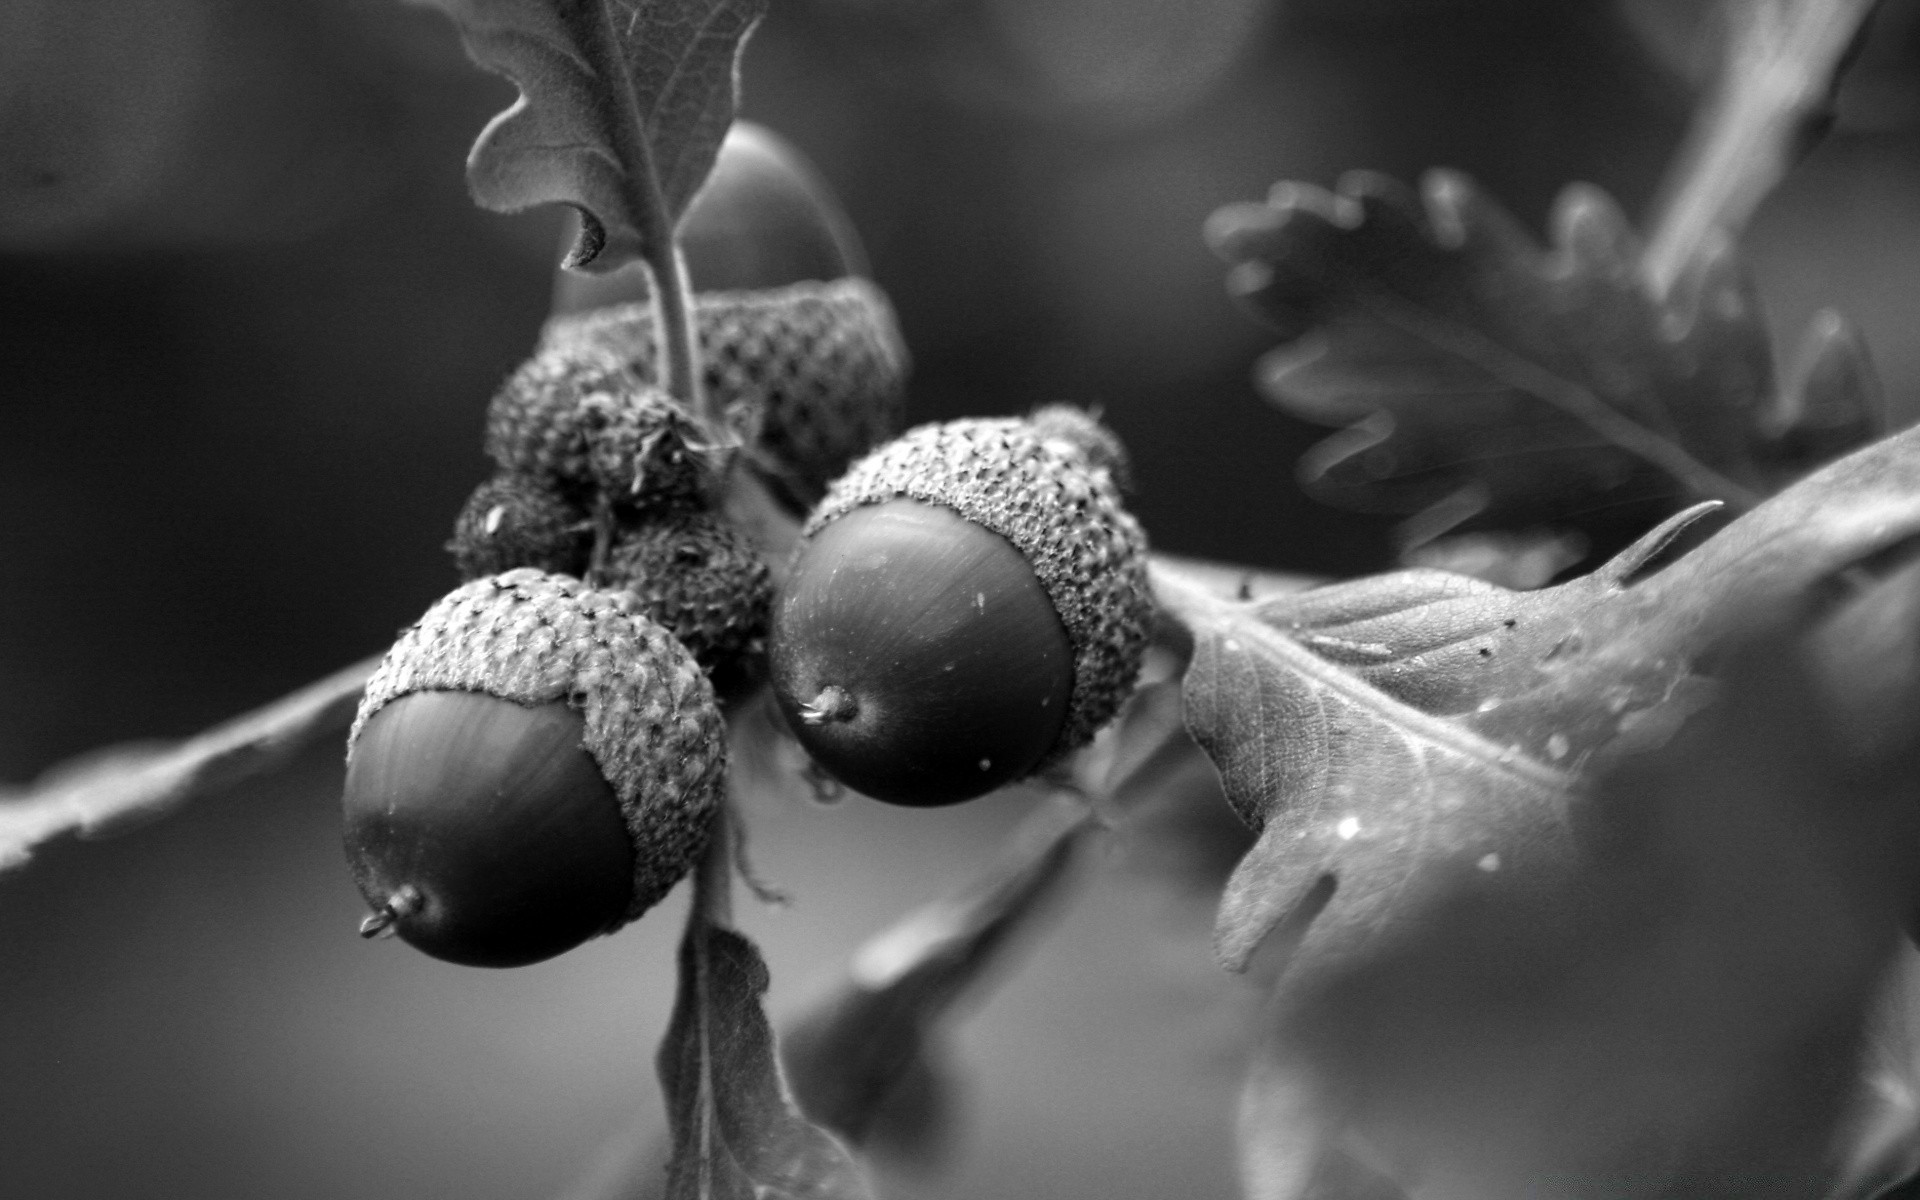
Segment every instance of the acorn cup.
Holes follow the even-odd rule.
[[[751,672],[751,660],[763,649],[772,594],[771,574],[757,551],[733,523],[718,514],[703,512],[663,515],[619,531],[599,581],[604,587],[625,593],[645,615],[672,633],[716,680],[716,689],[728,695],[739,689],[721,685]]]
[[[489,405],[485,449],[501,471],[547,483],[567,502],[589,509],[602,497],[629,515],[702,508],[717,485],[699,426],[680,402],[634,374],[617,355],[593,346],[542,350],[526,361],[502,386]]]
[[[709,682],[688,651],[625,597],[534,569],[476,579],[448,594],[402,635],[368,683],[349,741],[344,801],[346,850],[359,888],[373,910],[362,933],[392,932],[433,957],[476,966],[517,966],[551,957],[641,916],[684,876],[703,848],[725,783],[725,730]]]
[[[708,392],[718,397],[755,468],[782,502],[796,512],[804,512],[848,465],[898,428],[909,360],[887,297],[866,275],[868,267],[849,220],[797,150],[762,127],[735,122],[709,179],[687,210],[678,235],[695,294],[694,315]],[[644,382],[657,379],[654,319],[645,272],[634,268],[596,277],[562,270],[557,281],[553,316],[543,332],[537,357],[556,362],[608,353]]]
[[[796,738],[823,770],[856,791],[896,804],[931,806],[966,800],[1028,776],[1087,743],[1123,702],[1137,675],[1152,618],[1144,533],[1122,506],[1111,475],[1118,443],[1088,416],[1026,420],[967,420],[916,428],[857,463],[816,508],[774,608],[768,658],[777,702]]]
[[[570,499],[550,481],[527,475],[502,473],[482,482],[471,495],[456,520],[454,536],[446,545],[464,582],[520,567],[533,567],[547,572],[578,576],[587,568],[593,539],[591,514],[584,506]]]

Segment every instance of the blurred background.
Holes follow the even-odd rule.
[[[102,742],[185,735],[375,650],[456,581],[441,545],[464,495],[486,475],[479,425],[491,389],[530,347],[548,304],[562,215],[491,216],[470,205],[461,172],[468,143],[514,89],[468,65],[444,15],[400,0],[0,0],[0,778],[19,781]],[[746,53],[744,110],[810,154],[852,214],[917,360],[909,419],[1012,413],[1055,398],[1100,405],[1137,456],[1138,511],[1159,549],[1334,576],[1389,566],[1388,523],[1320,508],[1298,492],[1293,462],[1321,434],[1257,400],[1249,371],[1270,339],[1230,303],[1199,227],[1211,210],[1290,178],[1330,185],[1344,169],[1463,168],[1536,228],[1562,185],[1592,180],[1642,212],[1689,115],[1693,71],[1681,5],[1635,0],[778,0]],[[538,1197],[558,1190],[605,1137],[657,1106],[650,1057],[666,1018],[680,899],[633,929],[548,964],[504,974],[456,968],[352,936],[361,908],[338,849],[339,751],[328,746],[287,771],[110,842],[56,845],[0,885],[0,1193],[32,1200],[156,1197]],[[962,1031],[969,1113],[949,1176],[914,1186],[928,1196],[1230,1197],[1231,1115],[1252,996],[1210,966],[1206,897],[1120,851],[1043,946]],[[1825,304],[1858,320],[1903,413],[1920,389],[1920,3],[1890,0],[1841,96],[1838,128],[1760,214],[1748,251],[1783,346]],[[908,905],[964,881],[1023,810],[1012,795],[933,814],[769,796],[755,811],[758,866],[799,903],[746,918],[772,962],[776,1013],[824,989],[848,950]]]

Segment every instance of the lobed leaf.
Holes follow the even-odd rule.
[[[1420,925],[1281,993],[1242,1110],[1243,1153],[1265,1199],[1305,1200],[1328,1171],[1354,1149],[1419,1194],[1577,1198],[1824,1197],[1864,1200],[1915,1172],[1920,1113],[1913,1010],[1920,957],[1898,934],[1896,918],[1916,896],[1909,846],[1920,827],[1915,691],[1903,696],[1904,744],[1863,760],[1838,714],[1826,712],[1800,646],[1776,634],[1734,650],[1719,699],[1663,746],[1616,760],[1576,803],[1576,850],[1556,884],[1520,901],[1463,888],[1433,902]]]
[[[736,107],[739,51],[765,9],[766,0],[436,0],[453,18],[475,63],[509,77],[522,92],[515,104],[494,118],[475,141],[466,168],[475,202],[493,211],[514,212],[546,203],[567,203],[579,211],[582,225],[566,265],[608,272],[637,258],[659,263],[670,251],[674,227],[712,168]]]
[[[1920,431],[1909,430],[1842,459],[1747,513],[1671,565],[1650,574],[1645,569],[1668,539],[1712,506],[1683,511],[1593,574],[1552,588],[1523,593],[1440,572],[1408,571],[1251,603],[1221,600],[1162,570],[1155,590],[1193,631],[1195,647],[1185,684],[1188,725],[1219,768],[1229,801],[1259,836],[1228,884],[1215,934],[1224,963],[1238,970],[1275,927],[1288,922],[1303,935],[1300,958],[1352,955],[1460,889],[1523,899],[1543,885],[1553,892],[1574,849],[1571,807],[1584,771],[1662,737],[1705,696],[1702,663],[1733,637],[1827,599],[1866,566],[1920,536]]]
[[[1022,827],[985,874],[962,892],[910,912],[857,950],[843,983],[785,1023],[777,1048],[798,1111],[853,1149],[911,1169],[935,1166],[945,1153],[954,1103],[944,1036],[954,1020],[994,982],[1053,909],[1096,825],[1086,804],[1058,795]],[[668,1135],[641,1121],[612,1136],[579,1178],[559,1195],[571,1200],[668,1196],[668,1160],[688,1153],[677,1123]],[[764,1098],[769,1086],[756,1050],[750,1083]],[[674,1055],[686,1054],[689,1033],[684,1029],[668,1039]],[[776,1111],[770,1119],[784,1128],[791,1118]],[[715,1021],[707,1035],[722,1032]]]
[[[1867,367],[1854,339],[1830,318],[1783,390],[1776,387],[1769,344],[1749,283],[1724,246],[1694,258],[1672,297],[1656,298],[1641,275],[1641,242],[1608,196],[1587,185],[1567,189],[1554,212],[1552,248],[1543,250],[1506,212],[1457,173],[1433,172],[1418,197],[1379,174],[1350,173],[1333,192],[1298,183],[1280,183],[1265,203],[1229,206],[1208,223],[1208,240],[1231,267],[1229,286],[1284,339],[1260,364],[1260,386],[1273,401],[1308,420],[1347,428],[1314,449],[1301,464],[1304,486],[1327,502],[1376,511],[1416,513],[1412,541],[1422,541],[1463,523],[1497,527],[1551,522],[1600,505],[1718,499],[1740,509],[1877,427]]]
[[[695,907],[679,952],[680,988],[656,1063],[666,1100],[672,1150],[666,1172],[666,1200],[863,1200],[871,1194],[855,1163],[839,1142],[801,1116],[788,1093],[775,1057],[773,1035],[761,1004],[769,982],[766,965],[753,944],[741,934],[708,921]]]

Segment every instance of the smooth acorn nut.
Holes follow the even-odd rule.
[[[587,588],[577,580],[527,569],[479,579],[452,592],[405,632],[370,679],[349,741],[344,840],[356,882],[373,911],[362,933],[392,932],[432,956],[471,966],[515,966],[545,959],[642,915],[684,875],[703,847],[725,782],[724,728],[709,683],[683,646],[620,595]]]
[[[783,588],[774,637],[772,668],[782,706],[801,743],[820,766],[855,791],[895,803],[932,806],[967,800],[1029,774],[1056,743],[1066,718],[1074,678],[1071,640],[1029,565],[1013,543],[941,506],[897,499],[848,512],[814,535]]]
[[[857,791],[892,803],[935,806],[969,799],[1029,775],[1086,742],[1118,710],[1137,674],[1151,619],[1143,533],[1120,504],[1109,473],[1070,444],[1022,420],[971,420],[916,428],[855,465],[816,510],[774,605],[768,659],[776,698],[794,735],[822,769]]]
[[[632,890],[633,851],[615,794],[582,744],[585,723],[562,700],[532,707],[478,692],[420,691],[395,699],[370,718],[356,743],[345,790],[347,851],[364,895],[374,907],[373,932],[388,927],[431,956],[467,965],[512,966],[544,960],[621,924]]]
[[[823,282],[868,274],[867,260],[852,224],[822,179],[793,145],[763,126],[738,120],[730,128],[709,177],[689,206],[676,232],[695,292],[756,290],[809,281]],[[560,315],[649,300],[650,288],[643,270],[637,265],[602,275],[563,270],[556,274],[552,313]],[[570,248],[574,239],[570,230],[565,245]]]

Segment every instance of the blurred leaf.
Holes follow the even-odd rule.
[[[754,944],[738,933],[712,923],[695,911],[679,953],[680,989],[656,1063],[666,1099],[672,1146],[664,1193],[669,1200],[856,1200],[871,1194],[852,1159],[835,1139],[803,1118],[793,1106],[775,1058],[773,1036],[761,1005],[769,981],[766,967]]]
[[[1868,370],[1852,337],[1837,329],[1813,343],[1791,389],[1776,397],[1769,343],[1746,278],[1724,251],[1699,258],[1670,300],[1657,300],[1642,281],[1639,241],[1609,197],[1589,186],[1570,187],[1556,207],[1552,250],[1542,251],[1505,211],[1457,174],[1434,172],[1419,198],[1381,175],[1351,173],[1333,193],[1295,182],[1278,185],[1266,203],[1225,207],[1209,222],[1209,241],[1232,266],[1229,286],[1279,331],[1284,343],[1261,364],[1261,384],[1273,400],[1308,420],[1350,427],[1317,446],[1302,462],[1304,484],[1322,499],[1349,507],[1416,514],[1406,540],[1419,543],[1463,523],[1494,527],[1541,524],[1608,503],[1715,498],[1742,510],[1812,464],[1873,430]]]
[[[1655,294],[1665,294],[1698,262],[1738,233],[1765,197],[1832,124],[1832,99],[1849,53],[1877,0],[1718,0],[1710,20],[1697,23],[1694,33],[1714,39],[1716,52],[1706,55],[1717,67],[1712,91],[1699,110],[1665,184],[1666,196],[1644,257],[1644,272]]]
[[[1400,557],[1400,566],[1450,571],[1516,590],[1529,590],[1540,587],[1587,556],[1588,540],[1578,533],[1537,528],[1523,531],[1488,531],[1447,536],[1410,547]]]
[[[1305,930],[1297,960],[1353,955],[1459,889],[1518,900],[1559,878],[1572,849],[1569,809],[1581,770],[1663,737],[1704,693],[1698,664],[1729,639],[1823,600],[1872,561],[1920,535],[1920,431],[1910,430],[1860,450],[1760,505],[1663,570],[1644,573],[1665,542],[1709,506],[1682,512],[1591,575],[1540,591],[1519,593],[1444,572],[1407,571],[1248,604],[1224,600],[1160,571],[1155,592],[1193,631],[1195,647],[1185,686],[1188,727],[1218,765],[1230,802],[1260,836],[1229,882],[1215,932],[1222,961],[1238,970],[1277,924]]]
[[[1328,1157],[1357,1149],[1423,1196],[1606,1198],[1867,1198],[1914,1169],[1920,1068],[1912,1038],[1915,952],[1897,934],[1896,918],[1916,895],[1911,846],[1920,829],[1920,711],[1911,685],[1903,699],[1909,734],[1895,754],[1867,760],[1852,750],[1842,719],[1824,711],[1795,643],[1771,636],[1734,653],[1719,700],[1659,749],[1617,760],[1572,807],[1569,858],[1552,880],[1525,897],[1465,886],[1432,897],[1421,917],[1306,982],[1283,981],[1243,1112],[1244,1151],[1275,1185],[1256,1193],[1266,1200],[1328,1196],[1309,1187]]]
[[[787,1023],[777,1047],[798,1110],[858,1151],[880,1154],[895,1165],[921,1169],[938,1162],[954,1116],[944,1030],[1008,966],[1018,947],[1045,918],[1068,879],[1076,852],[1096,828],[1086,803],[1058,797],[1030,819],[984,876],[961,894],[913,911],[857,950],[844,983]],[[649,1200],[667,1195],[668,1165],[681,1125],[677,1117],[671,1139],[643,1120],[614,1134],[561,1196],[566,1200]],[[761,1054],[755,1049],[749,1070],[762,1094],[767,1088]],[[749,1042],[766,1038],[764,1019],[748,1017]],[[685,1031],[668,1039],[676,1054],[685,1053]],[[781,1126],[801,1119],[788,1110],[771,1118]],[[725,1030],[717,1020],[711,1032],[716,1037]],[[670,1099],[682,1083],[669,1085]]]
[[[847,981],[788,1026],[781,1044],[800,1109],[854,1146],[919,1168],[933,1167],[945,1154],[952,1109],[943,1034],[962,1003],[1008,966],[1013,950],[1044,919],[1068,878],[1075,854],[1097,827],[1085,802],[1056,798],[1022,829],[989,871],[959,895],[919,908],[864,945],[854,956]]]
[[[259,709],[246,713],[182,742],[107,747],[51,768],[31,786],[0,794],[0,871],[23,864],[39,844],[68,831],[89,837],[162,815],[187,801],[273,769],[318,740],[348,730],[366,680],[380,660],[376,657],[358,662]]]
[[[581,229],[566,265],[608,272],[638,258],[657,261],[671,243],[675,224],[710,171],[733,116],[737,97],[737,61],[744,40],[765,10],[766,0],[436,0],[457,22],[469,55],[481,66],[507,76],[521,89],[521,98],[483,129],[468,158],[468,180],[476,202],[493,211],[514,212],[553,201],[573,205],[581,215]]]

